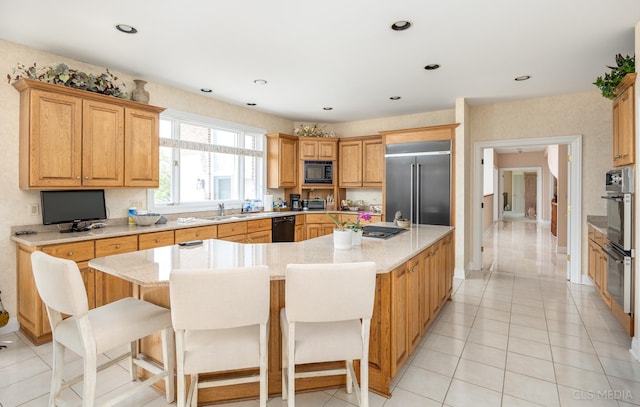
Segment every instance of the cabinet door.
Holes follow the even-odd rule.
[[[431,257],[431,264],[430,287],[430,299],[431,313],[434,317],[438,313],[440,309],[441,297],[439,291],[441,276],[441,270],[436,253],[436,244],[427,249],[430,253]]]
[[[159,114],[157,113],[127,108],[125,110],[125,131],[124,144],[125,148],[124,169],[124,185],[134,187],[157,188],[159,185]]]
[[[420,304],[420,299],[421,295],[420,288],[420,270],[422,267],[422,263],[419,256],[418,256],[408,262],[407,269],[407,328],[408,350],[410,354],[417,345],[421,339],[422,327]]]
[[[317,154],[319,160],[336,160],[337,156],[336,145],[337,145],[336,141],[322,140],[318,141]]]
[[[95,271],[95,303],[97,307],[113,302],[126,297],[132,296],[133,291],[132,287],[132,283],[100,271]],[[138,237],[136,235],[96,240],[95,245],[96,257],[100,257],[109,255],[137,251]]]
[[[444,268],[445,276],[445,292],[446,296],[445,299],[450,299],[452,294],[454,272],[455,266],[455,261],[454,242],[453,235],[450,235],[444,239],[442,249],[443,253],[443,257],[445,264]]]
[[[79,270],[84,283],[87,296],[88,306],[90,310],[96,307],[96,303],[95,298],[96,298],[95,285],[95,270],[91,269],[88,265],[88,261],[78,263]]]
[[[84,100],[82,120],[83,127],[82,156],[82,182],[83,186],[106,187],[112,187],[123,186],[124,140],[124,108],[118,105],[88,100]]]
[[[420,318],[422,322],[422,333],[425,333],[432,322],[434,317],[431,306],[431,274],[434,272],[433,267],[432,256],[429,248],[421,253],[422,262],[422,266],[420,269],[420,277],[419,281],[420,287]]]
[[[345,141],[339,143],[339,187],[362,187],[362,141]]]
[[[384,147],[381,139],[377,140],[363,140],[362,145],[363,152],[362,167],[362,187],[382,187],[383,182],[384,158]]]
[[[279,182],[278,187],[284,188],[287,187],[295,187],[297,184],[297,175],[298,161],[296,158],[296,150],[297,146],[295,140],[285,139],[280,139],[279,143],[280,145],[280,156],[278,160],[279,168]]]
[[[635,164],[635,109],[634,96],[635,98],[634,84],[627,88],[615,99],[613,107],[614,137],[613,143],[614,145],[614,166],[623,166]]]
[[[302,241],[305,240],[305,225],[301,224],[303,225],[295,225],[294,240],[296,242]]]
[[[31,264],[31,254],[35,249],[32,247],[25,246],[18,244],[17,249],[17,318],[20,324],[21,329],[34,343],[39,344],[47,342],[51,339],[51,332],[50,325],[45,306],[38,293],[33,274]]]
[[[408,276],[406,263],[392,271],[391,288],[392,301],[391,302],[391,316],[392,320],[391,335],[391,377],[395,375],[402,364],[407,358],[409,353],[407,335],[408,330],[407,321],[407,284]]]
[[[266,230],[264,231],[260,231],[246,234],[246,243],[271,243],[272,241],[272,237],[271,230]]]
[[[588,276],[591,280],[594,285],[597,285],[596,278],[596,269],[598,265],[597,249],[595,243],[590,238],[588,241]]]
[[[335,223],[327,224],[326,223],[321,225],[322,229],[321,230],[321,236],[328,235],[332,234],[335,228]]]
[[[175,243],[178,243],[195,240],[213,239],[217,238],[217,230],[218,230],[216,225],[210,225],[212,226],[192,227],[194,228],[179,229],[175,230]]]
[[[307,140],[300,137],[299,142],[300,159],[305,160],[318,160],[318,142],[315,140]]]
[[[39,187],[77,187],[81,185],[82,163],[82,100],[75,97],[37,90],[32,90],[30,94],[28,117],[21,113],[21,142],[20,179],[22,188]]]
[[[247,234],[236,234],[238,235],[234,235],[222,237],[218,237],[219,240],[221,240],[239,243],[247,243]]]
[[[602,248],[598,248],[598,268],[600,272],[600,293],[605,303],[611,308],[611,297],[608,291],[607,282],[608,276],[608,256]]]
[[[312,223],[307,223],[306,226],[306,239],[312,239],[317,237],[322,236],[322,224]]]

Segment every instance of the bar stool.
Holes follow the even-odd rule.
[[[74,261],[54,257],[36,250],[31,256],[32,267],[37,289],[46,307],[51,326],[53,346],[53,359],[52,378],[49,405],[54,407],[58,402],[65,403],[58,398],[62,390],[84,379],[83,388],[83,407],[91,407],[95,405],[96,378],[98,372],[130,357],[130,372],[132,380],[136,380],[136,365],[150,372],[153,376],[122,392],[110,400],[102,402],[101,406],[112,406],[128,398],[135,392],[164,379],[166,391],[166,399],[168,403],[172,402],[175,396],[173,375],[175,363],[173,352],[174,345],[170,311],[162,307],[130,297],[89,310],[86,291],[78,266]],[[146,360],[137,359],[137,341],[140,339],[161,330],[164,362],[164,367],[160,368]],[[83,357],[84,365],[83,374],[73,379],[63,382],[64,353],[66,348]],[[97,355],[123,345],[129,345],[128,352],[101,365],[97,365]],[[66,314],[70,316],[64,319],[61,315]]]
[[[170,293],[172,322],[176,333],[177,382],[177,407],[197,406],[198,389],[254,382],[258,381],[260,388],[260,407],[266,407],[268,393],[267,384],[268,364],[267,360],[268,326],[270,303],[270,279],[268,266],[225,269],[173,270],[170,276]],[[259,367],[259,376],[249,376],[200,382],[199,373],[244,369]],[[185,374],[191,376],[189,391],[186,395]]]
[[[354,386],[360,407],[368,407],[368,362],[370,322],[372,316],[376,279],[376,265],[372,262],[337,264],[288,264],[286,272],[285,306],[280,313],[282,336],[282,399],[288,401],[288,407],[295,407],[295,378],[346,374],[347,393],[351,393]],[[346,361],[344,368],[311,372],[295,373],[295,364],[337,361]],[[359,389],[353,365],[353,359],[360,359],[361,390]]]

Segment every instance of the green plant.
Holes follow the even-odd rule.
[[[26,78],[64,86],[68,87],[116,97],[124,99],[128,99],[128,94],[122,91],[120,87],[125,87],[125,84],[118,85],[114,82],[119,79],[108,71],[97,75],[89,74],[69,68],[66,64],[60,64],[53,66],[46,66],[38,68],[35,63],[29,67],[19,63],[13,70],[13,77],[7,73],[8,82],[16,81],[22,78]]]
[[[327,132],[324,130],[327,126],[321,126],[318,124],[303,124],[298,128],[294,128],[294,135],[305,137],[335,137],[335,134],[332,132]]]
[[[603,97],[610,99],[614,99],[616,95],[615,91],[617,86],[627,73],[631,73],[635,72],[635,56],[630,56],[628,55],[623,57],[620,53],[615,56],[616,66],[607,66],[611,70],[609,73],[605,73],[604,77],[599,76],[593,84],[597,86],[601,91]]]
[[[341,221],[330,213],[327,213],[327,214],[333,221],[336,224],[338,228],[338,230],[344,231],[348,222],[346,221]]]
[[[368,221],[371,220],[371,215],[367,213],[359,211],[357,215],[355,223],[351,223],[347,228],[348,228],[355,232],[363,230],[363,226],[360,224],[360,220]]]

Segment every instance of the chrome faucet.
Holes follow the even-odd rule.
[[[225,210],[224,203],[219,203],[218,206],[218,208],[220,212],[219,216],[224,216],[225,214]]]

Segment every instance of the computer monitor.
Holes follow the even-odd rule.
[[[61,230],[61,232],[76,232],[88,230],[88,227],[81,227],[79,223],[96,220],[106,219],[106,207],[105,203],[104,190],[65,190],[61,191],[41,191],[41,195],[42,217],[44,225],[71,223],[70,229]]]

